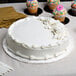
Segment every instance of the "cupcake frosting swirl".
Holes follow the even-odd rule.
[[[71,7],[76,9],[76,0],[72,3]]]
[[[60,2],[60,0],[47,0],[48,4],[59,4]]]
[[[38,1],[36,0],[27,0],[26,5],[26,6],[30,8],[33,8],[36,7],[34,8],[38,7]]]
[[[65,15],[66,14],[66,10],[65,9],[62,5],[58,5],[54,11],[53,12],[54,15]]]

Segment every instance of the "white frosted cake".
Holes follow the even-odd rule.
[[[7,48],[13,53],[16,55],[21,57],[24,58],[32,60],[45,60],[50,59],[57,56],[62,54],[65,50],[66,52],[66,50],[70,43],[69,34],[67,30],[64,25],[57,20],[51,19],[53,18],[45,17],[36,17],[32,16],[34,17],[29,16],[29,17],[22,19],[18,21],[14,22],[8,30],[7,36],[6,39]]]

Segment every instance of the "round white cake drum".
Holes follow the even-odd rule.
[[[7,54],[15,59],[16,59],[22,62],[31,63],[49,63],[57,61],[65,57],[70,54],[73,48],[73,40],[71,38],[69,46],[65,49],[63,53],[58,56],[53,56],[55,57],[45,60],[32,60],[24,58],[21,57],[15,54],[8,50],[10,49],[7,48],[6,39],[4,39],[3,43],[3,47],[5,51]]]

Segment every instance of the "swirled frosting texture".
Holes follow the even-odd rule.
[[[54,15],[58,15],[58,16],[62,15],[65,16],[67,12],[66,13],[66,9],[61,5],[58,5],[54,11],[53,12]]]
[[[38,8],[38,1],[36,0],[27,0],[26,4],[28,8],[32,9],[37,8]]]

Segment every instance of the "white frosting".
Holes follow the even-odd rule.
[[[20,42],[24,44],[29,45],[29,47],[33,46],[37,46],[38,47],[39,46],[40,48],[41,45],[46,46],[49,44],[50,44],[51,38],[51,34],[49,30],[48,29],[44,29],[43,25],[44,26],[40,21],[39,21],[35,19],[30,18],[29,20],[25,20],[25,18],[21,23],[20,21],[18,26],[18,24],[14,27],[16,28],[11,29],[14,31],[10,31],[10,34],[14,35],[12,36],[16,38],[14,39],[16,39]]]
[[[68,40],[69,35],[67,30],[63,24],[61,23],[60,22],[48,17],[30,17],[32,16],[25,18],[18,21],[12,24],[13,25],[9,28],[6,41],[7,41],[7,45],[9,50],[18,55],[22,57],[28,58],[31,59],[47,59],[53,57],[56,53],[63,52],[62,50],[66,49],[69,43],[69,38]]]

